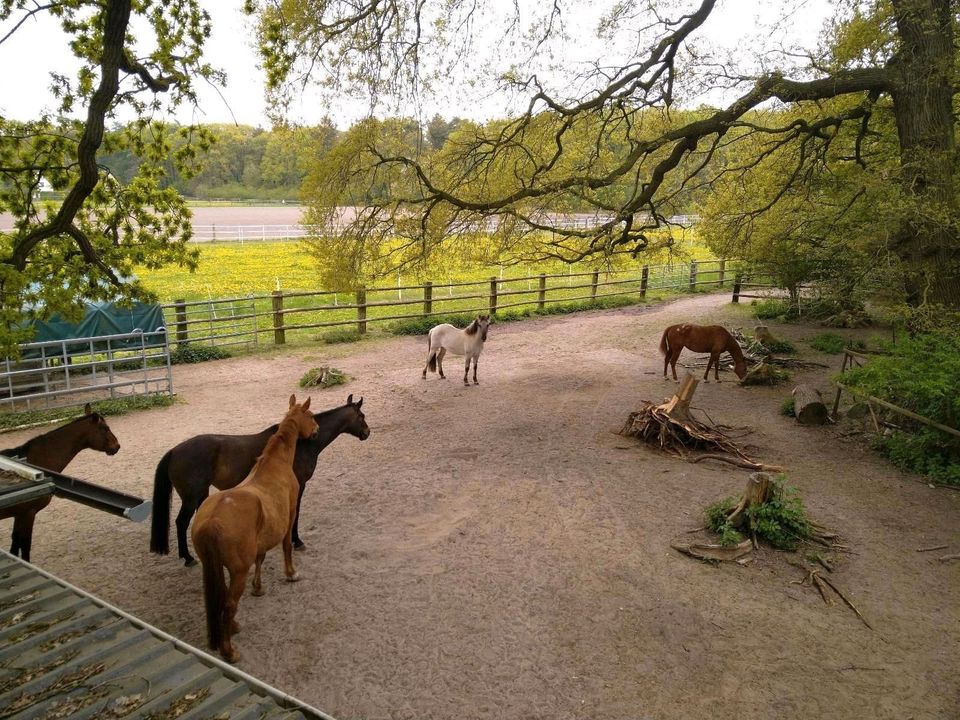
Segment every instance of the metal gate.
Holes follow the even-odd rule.
[[[18,411],[55,408],[110,398],[161,393],[173,394],[173,387],[169,348],[166,331],[162,329],[152,332],[138,332],[92,337],[29,343],[20,346],[20,360],[5,359],[0,364],[0,411]]]

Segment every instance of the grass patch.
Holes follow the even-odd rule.
[[[326,388],[344,384],[350,381],[352,378],[342,371],[338,369],[326,366],[314,368],[307,371],[300,379],[298,385],[303,388],[310,388],[315,387]]]
[[[795,346],[789,341],[778,339],[769,339],[764,344],[756,340],[750,349],[762,355],[776,354],[787,355],[796,354]]]
[[[845,346],[845,341],[843,337],[839,335],[831,333],[824,333],[815,337],[809,341],[811,347],[819,351],[829,354],[838,354],[842,352]]]
[[[123,415],[134,411],[173,405],[177,399],[170,395],[151,394],[109,399],[91,403],[92,409],[104,416]],[[29,425],[75,419],[83,411],[74,406],[56,409],[0,413],[0,432],[9,431],[16,428]]]
[[[171,364],[190,364],[214,360],[226,359],[232,357],[229,352],[215,346],[199,345],[191,343],[178,344],[170,354],[170,360]]]
[[[811,536],[812,530],[806,510],[796,489],[785,485],[785,477],[781,475],[774,479],[770,500],[764,503],[748,507],[745,513],[746,519],[745,530],[776,548],[791,551],[796,549],[801,541]],[[721,544],[731,545],[743,541],[743,534],[726,520],[737,504],[739,498],[731,497],[712,504],[705,509],[705,520],[708,528],[719,535]]]
[[[754,300],[751,304],[751,309],[753,314],[757,319],[764,320],[785,318],[791,309],[791,304],[782,300],[771,299],[758,301]]]
[[[319,336],[317,339],[326,344],[352,343],[360,341],[363,337],[360,332],[354,329],[337,329],[325,333]]]

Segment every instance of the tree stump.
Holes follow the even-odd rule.
[[[806,425],[825,425],[828,420],[828,411],[818,390],[810,386],[801,384],[795,387],[792,392],[794,399],[794,413],[799,423]]]
[[[754,328],[754,340],[764,345],[768,345],[770,343],[775,341],[776,339],[765,325],[759,325]]]
[[[683,421],[689,419],[689,406],[699,382],[693,375],[688,373],[681,382],[681,386],[676,394],[668,401],[659,406],[658,409],[675,421]]]
[[[742,528],[745,518],[745,511],[751,506],[764,504],[769,501],[773,486],[771,474],[763,472],[755,472],[749,476],[746,487],[740,501],[727,518],[731,525]]]

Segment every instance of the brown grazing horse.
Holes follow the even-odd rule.
[[[704,376],[704,381],[708,383],[708,373],[713,365],[716,381],[720,382],[718,371],[720,354],[727,350],[734,359],[734,371],[741,380],[746,375],[746,363],[741,348],[735,339],[725,328],[716,325],[704,326],[689,324],[679,324],[667,327],[663,333],[659,347],[660,351],[664,356],[664,378],[667,379],[667,368],[669,363],[675,381],[677,380],[676,363],[683,348],[687,347],[695,352],[709,352],[710,356]]]
[[[251,566],[255,564],[253,595],[262,595],[261,568],[266,552],[282,542],[286,578],[291,582],[299,579],[293,565],[292,529],[297,503],[299,484],[293,470],[297,438],[306,438],[317,433],[318,425],[309,411],[310,399],[299,405],[291,394],[289,409],[248,476],[238,486],[215,494],[203,502],[198,511],[192,532],[193,545],[203,565],[203,580],[209,648],[219,651],[228,662],[237,662],[240,654],[232,647],[231,636],[239,630],[235,617]],[[229,589],[224,581],[223,568],[228,571],[230,579]]]
[[[167,452],[157,466],[154,482],[150,548],[153,553],[169,554],[169,531],[172,488],[176,490],[182,502],[176,520],[178,551],[186,567],[197,563],[190,554],[187,541],[189,523],[200,504],[207,498],[211,486],[224,490],[235,486],[246,477],[269,440],[279,428],[276,424],[258,433],[249,435],[228,435],[208,434],[196,436],[182,442]],[[363,397],[354,404],[351,393],[345,406],[314,414],[314,418],[320,429],[316,436],[298,441],[293,468],[300,486],[293,529],[293,542],[296,549],[306,548],[298,534],[300,506],[306,484],[315,472],[319,453],[343,432],[365,441],[371,432],[361,409]]]
[[[112,456],[120,450],[120,444],[101,415],[92,411],[91,406],[86,404],[83,416],[65,425],[33,438],[21,446],[0,451],[0,455],[22,459],[32,465],[60,473],[83,449],[93,449]],[[26,561],[30,560],[33,528],[36,514],[50,503],[52,497],[48,496],[0,511],[0,519],[14,517],[11,552],[15,556],[19,555]]]

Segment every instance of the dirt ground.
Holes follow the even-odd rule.
[[[748,472],[708,462],[695,465],[658,454],[614,433],[643,400],[662,400],[676,387],[660,378],[659,334],[668,323],[694,321],[753,327],[745,309],[728,305],[726,296],[695,296],[669,304],[493,325],[480,364],[480,387],[463,388],[454,357],[446,363],[451,379],[419,378],[426,347],[423,338],[400,338],[255,356],[175,369],[180,404],[110,420],[123,448],[114,458],[85,451],[67,468],[70,473],[150,498],[154,465],[171,445],[200,432],[252,432],[280,419],[303,371],[330,362],[357,378],[349,386],[312,393],[317,408],[341,405],[349,391],[364,398],[371,439],[340,438],[324,452],[305,498],[300,531],[309,549],[295,556],[303,581],[284,583],[279,549],[267,556],[264,597],[241,600],[240,668],[340,718],[633,718],[957,718],[960,702],[960,563],[938,563],[939,552],[917,553],[917,548],[945,543],[960,552],[960,492],[929,487],[921,478],[900,473],[841,427],[806,429],[778,413],[788,388],[740,388],[727,371],[721,384],[700,384],[694,403],[718,422],[755,428],[747,440],[757,458],[784,465],[815,519],[841,533],[854,552],[839,558],[833,580],[864,613],[872,632],[842,603],[828,608],[813,589],[790,583],[803,577],[783,553],[766,550],[749,566],[703,564],[671,550],[670,541],[690,539],[706,504],[741,490]],[[34,562],[195,645],[204,646],[200,571],[148,553],[149,529],[58,499],[38,517]],[[797,343],[803,355],[839,367],[839,358],[820,355],[801,342],[822,328],[770,325],[774,332]],[[819,369],[794,376],[827,391],[829,371]],[[32,432],[0,437],[4,445],[18,445]]]

